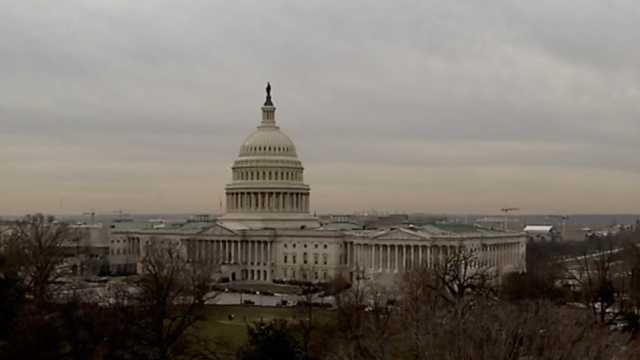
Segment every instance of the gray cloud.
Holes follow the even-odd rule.
[[[491,211],[508,196],[520,200],[519,207],[539,211],[555,210],[559,201],[566,211],[599,210],[583,200],[585,191],[602,195],[601,211],[637,211],[638,191],[633,182],[640,172],[640,161],[635,154],[640,130],[639,23],[640,9],[633,1],[505,1],[477,2],[393,1],[254,2],[168,1],[49,2],[35,1],[0,1],[0,142],[0,175],[8,199],[0,204],[0,213],[31,211],[80,211],[86,208],[128,208],[134,211],[193,211],[214,209],[241,141],[257,125],[264,83],[272,80],[280,125],[297,142],[319,209],[350,209],[369,206],[424,211]],[[563,190],[534,197],[528,194],[550,187]],[[371,177],[376,171],[397,174],[377,181]],[[559,184],[554,172],[568,181]],[[382,196],[390,188],[401,192]],[[67,205],[60,209],[61,196]]]

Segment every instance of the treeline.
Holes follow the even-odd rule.
[[[202,338],[194,328],[203,318],[207,301],[217,294],[212,288],[211,279],[216,270],[210,265],[189,263],[179,243],[158,239],[147,246],[142,264],[144,275],[132,278],[127,282],[105,288],[105,294],[76,292],[59,283],[63,255],[60,249],[64,242],[74,239],[78,234],[68,225],[42,215],[28,216],[3,230],[0,236],[0,359],[214,359],[225,353],[213,339]]]
[[[240,359],[330,359],[334,360],[397,359],[513,359],[640,359],[640,343],[638,339],[640,306],[640,233],[626,232],[616,236],[574,244],[532,243],[528,245],[527,272],[510,274],[501,279],[495,279],[489,269],[484,269],[473,255],[464,251],[452,254],[443,263],[431,268],[421,268],[404,274],[397,285],[386,287],[357,279],[336,297],[337,306],[335,323],[315,325],[310,321],[301,320],[293,324],[281,321],[255,324],[249,331],[249,341],[239,353]]]

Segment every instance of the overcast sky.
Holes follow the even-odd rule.
[[[30,212],[77,213],[86,211],[171,212],[217,211],[241,142],[258,125],[265,83],[271,80],[278,124],[294,140],[305,169],[305,181],[312,186],[312,207],[318,211],[347,211],[371,208],[431,212],[496,212],[500,207],[515,206],[527,213],[640,212],[640,1],[631,0],[354,1],[178,1],[142,0],[62,1],[0,0],[0,215]]]

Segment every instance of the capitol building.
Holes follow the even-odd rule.
[[[475,255],[477,259],[473,264],[491,269],[498,275],[513,271],[525,271],[526,237],[524,233],[506,232],[476,226],[448,224],[366,229],[345,229],[322,223],[310,213],[311,187],[304,181],[304,170],[294,143],[280,128],[276,119],[276,108],[271,97],[271,88],[268,84],[266,99],[261,109],[261,120],[256,129],[241,144],[238,156],[232,164],[232,177],[226,188],[226,212],[214,222],[190,222],[178,227],[146,228],[116,227],[111,231],[109,257],[112,269],[128,272],[140,271],[146,243],[160,239],[174,240],[182,244],[190,260],[219,264],[222,277],[232,281],[270,282],[274,280],[329,281],[339,275],[352,279],[358,275],[372,280],[391,281],[402,272],[424,266],[433,266],[444,261],[449,254],[462,249]]]

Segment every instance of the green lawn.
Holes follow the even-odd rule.
[[[262,320],[267,321],[275,319],[281,319],[292,320],[299,319],[303,316],[294,308],[284,307],[269,307],[230,305],[212,305],[207,307],[207,319],[199,324],[197,331],[202,333],[208,337],[223,341],[231,346],[234,350],[246,342],[247,338],[247,324]],[[327,322],[333,319],[334,314],[331,310],[316,308],[314,310],[314,316],[317,322]],[[229,320],[229,314],[234,314],[234,320]]]

